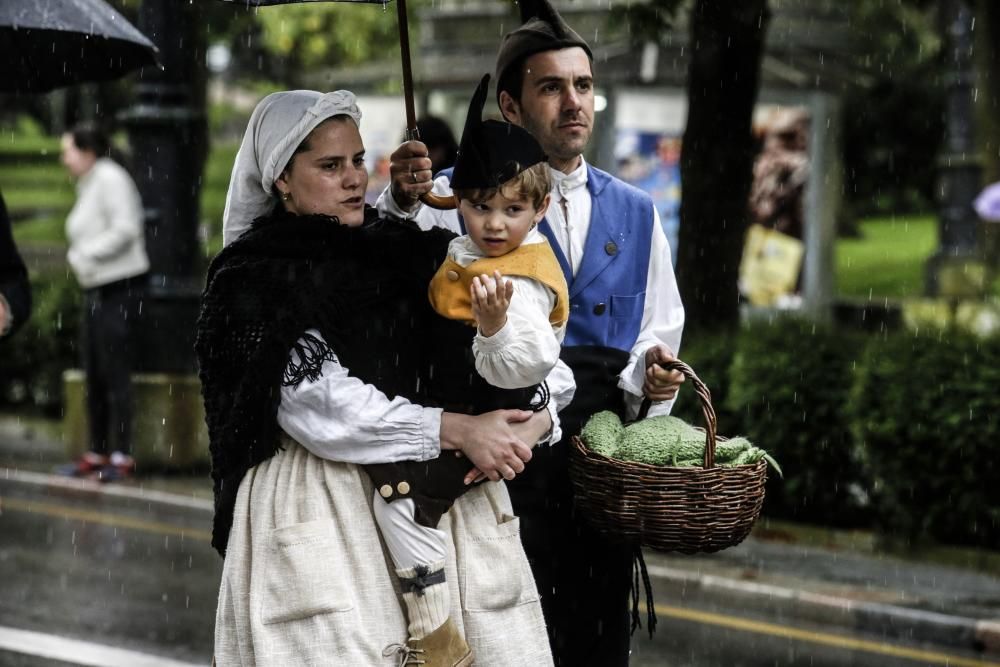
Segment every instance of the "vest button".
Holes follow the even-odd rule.
[[[617,254],[618,250],[617,246],[614,242],[610,241],[604,245],[605,252],[610,256],[613,256]]]
[[[382,497],[387,499],[391,497],[393,493],[393,490],[390,484],[386,484],[379,487],[379,492]]]
[[[606,308],[606,303],[599,303],[594,306],[593,311],[594,315],[601,315],[605,312]]]
[[[410,491],[410,486],[407,481],[403,481],[398,484],[396,488],[397,492],[401,495],[407,495]]]
[[[459,275],[456,271],[452,270],[448,270],[446,273],[447,278],[451,281],[456,281],[459,279]]]

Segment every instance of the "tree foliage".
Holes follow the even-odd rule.
[[[395,5],[346,3],[308,3],[261,9],[258,16],[264,46],[285,61],[289,73],[324,67],[350,66],[378,60],[399,59],[399,37]],[[410,42],[416,43],[415,34],[416,22],[410,21]],[[412,17],[421,2],[409,2],[409,13]]]
[[[867,85],[850,89],[845,98],[845,136],[846,198],[856,214],[866,214],[933,209],[938,157],[944,130],[944,96],[941,28],[936,14],[939,3],[926,0],[864,0],[851,5],[851,18],[859,50],[859,64],[868,79]]]

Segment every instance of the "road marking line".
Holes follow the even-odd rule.
[[[203,542],[211,542],[211,535],[209,531],[175,526],[167,523],[150,521],[95,511],[80,509],[52,503],[5,497],[0,496],[0,515],[3,511],[10,510],[41,514],[54,517],[72,519],[114,527],[130,529],[157,534],[171,535]]]
[[[750,632],[788,638],[818,644],[922,661],[926,663],[946,665],[950,667],[1000,667],[1000,663],[977,659],[962,658],[939,652],[900,647],[868,640],[860,640],[821,632],[796,629],[769,623],[720,614],[664,605],[654,605],[658,615]]]
[[[0,626],[0,650],[37,657],[66,662],[70,664],[89,667],[197,667],[196,663],[183,662],[155,655],[49,634]]]

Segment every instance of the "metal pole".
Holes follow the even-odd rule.
[[[981,167],[975,147],[973,98],[974,72],[972,61],[972,32],[973,16],[964,0],[946,0],[943,6],[943,22],[945,27],[950,69],[947,75],[947,91],[945,148],[938,161],[939,175],[939,247],[927,264],[927,291],[929,295],[938,295],[941,289],[940,270],[946,263],[976,257],[978,219],[971,205],[981,186]]]
[[[167,0],[143,0],[138,27],[158,45],[164,69],[144,68],[137,88],[137,103],[123,114],[134,156],[136,182],[144,202],[147,249],[151,265],[149,286],[142,313],[142,349],[137,370],[172,373],[188,373],[196,370],[193,345],[201,288],[201,254],[198,233],[200,185],[207,145],[204,105],[205,64],[204,31],[198,29],[195,5]]]

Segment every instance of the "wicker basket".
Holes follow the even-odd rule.
[[[605,534],[661,551],[675,551],[683,553],[713,552],[738,544],[747,536],[762,507],[767,466],[763,459],[756,464],[730,467],[715,467],[716,418],[709,390],[688,365],[679,361],[663,364],[666,369],[682,371],[701,400],[705,422],[706,444],[703,467],[679,467],[650,465],[609,458],[589,450],[579,437],[574,437],[570,469],[577,505],[595,528]],[[644,415],[648,405],[644,405],[640,416]]]

